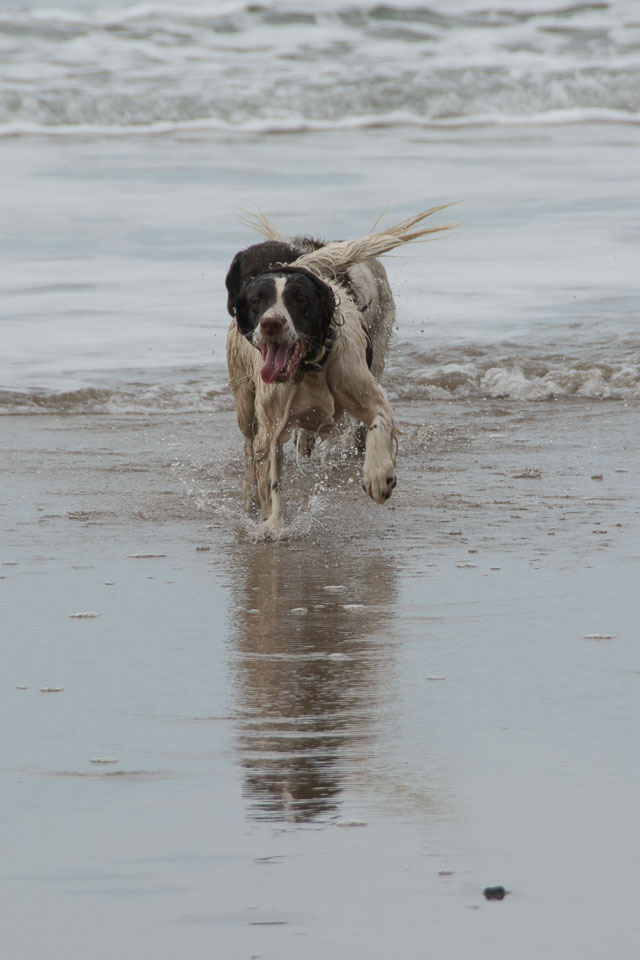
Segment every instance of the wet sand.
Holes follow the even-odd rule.
[[[5,636],[2,861],[3,942],[8,957],[111,958],[134,951],[161,960],[177,957],[284,958],[492,957],[635,958],[640,937],[637,897],[640,720],[638,407],[617,402],[526,403],[491,401],[395,404],[402,431],[398,488],[387,508],[375,508],[360,492],[358,463],[340,446],[312,463],[287,464],[288,540],[262,543],[241,512],[241,444],[228,399],[206,415],[6,417],[2,418],[0,592]],[[501,883],[511,892],[502,902],[486,902],[481,891]]]

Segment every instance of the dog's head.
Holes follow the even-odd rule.
[[[304,357],[315,358],[325,345],[336,306],[335,296],[330,285],[304,268],[286,266],[267,271],[243,284],[236,298],[235,311],[238,330],[263,354],[262,379],[266,383],[290,381]]]

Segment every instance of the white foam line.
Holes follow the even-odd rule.
[[[287,134],[346,129],[417,127],[425,129],[456,129],[489,126],[539,126],[565,124],[613,124],[640,125],[640,113],[604,108],[566,108],[523,116],[492,114],[442,118],[427,118],[401,113],[348,117],[335,120],[317,121],[298,118],[287,120],[259,120],[236,124],[210,118],[180,122],[161,121],[134,125],[102,125],[82,124],[52,125],[23,122],[13,122],[0,127],[0,138],[38,136],[63,138],[68,137],[109,138],[159,136],[193,132],[247,135],[264,134]]]
[[[246,3],[235,3],[231,2],[223,5],[216,3],[203,3],[185,9],[185,5],[173,4],[142,3],[128,7],[107,15],[99,16],[99,22],[108,26],[139,20],[163,18],[167,17],[190,23],[223,19],[229,16],[243,13],[247,8]]]
[[[184,4],[138,3],[115,10],[107,11],[105,2],[104,7],[85,13],[47,6],[0,12],[0,23],[30,22],[36,24],[61,24],[92,28],[99,27],[112,27],[141,20],[166,18],[193,23],[216,20],[243,13],[247,8],[247,4],[240,2],[230,2],[223,4],[212,2],[203,2],[186,9]]]

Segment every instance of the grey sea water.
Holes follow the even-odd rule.
[[[16,959],[125,956],[250,958],[457,957],[536,960],[541,956],[636,959],[640,937],[636,905],[638,777],[638,448],[640,380],[639,281],[640,16],[635,2],[365,3],[59,3],[3,3],[0,14],[0,575],[3,758],[0,762],[0,945]],[[267,544],[242,509],[241,443],[226,382],[224,274],[236,249],[255,241],[240,212],[262,208],[282,231],[345,239],[447,200],[459,229],[385,258],[399,316],[384,381],[401,430],[397,488],[388,506],[378,510],[360,494],[360,462],[343,443],[301,464],[289,451],[285,476],[286,538]],[[482,888],[501,883],[511,892],[501,903],[484,901]]]
[[[578,396],[625,399],[638,396],[637,263],[640,26],[631,3],[482,8],[463,2],[438,7],[328,3],[314,11],[292,4],[142,4],[119,7],[88,2],[53,8],[6,5],[0,15],[0,152],[5,186],[2,241],[2,410],[125,409],[205,405],[224,382],[224,273],[235,250],[255,239],[238,221],[239,210],[263,208],[283,233],[304,232],[328,238],[354,237],[368,230],[383,210],[388,221],[437,202],[461,201],[451,216],[464,224],[457,233],[387,259],[401,311],[389,387],[423,397],[509,396],[532,400]]]

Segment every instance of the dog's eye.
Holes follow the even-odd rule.
[[[262,302],[262,296],[259,294],[255,294],[250,300],[250,305],[253,310],[257,310]]]
[[[303,293],[295,293],[295,302],[298,306],[303,307],[307,306],[308,302],[308,297]]]

